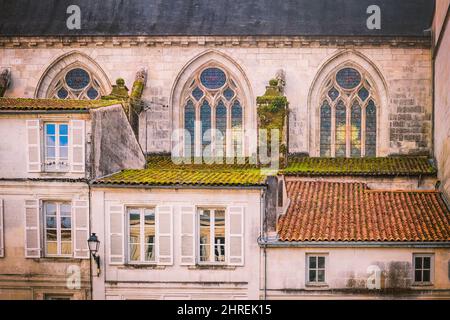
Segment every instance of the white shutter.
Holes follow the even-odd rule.
[[[229,261],[228,261],[230,265],[236,265],[240,266],[244,265],[244,208],[239,206],[232,206],[227,209],[228,214],[227,216],[228,242],[227,246]]]
[[[163,265],[173,265],[173,221],[172,206],[157,206],[156,211],[156,216],[157,230],[156,234],[157,240],[157,254],[158,264]]]
[[[111,203],[108,208],[108,216],[109,226],[108,230],[109,238],[109,258],[110,264],[124,264],[124,219],[125,215],[124,210],[124,206],[120,204],[116,203]]]
[[[26,120],[27,138],[27,166],[28,172],[42,172],[41,161],[41,143],[40,124],[40,120]]]
[[[194,206],[181,206],[181,229],[181,265],[195,265],[195,228],[196,214]]]
[[[69,138],[70,142],[69,157],[71,169],[72,172],[83,173],[85,172],[85,120],[71,120],[70,123],[70,131]]]
[[[39,202],[40,201],[32,199],[33,200],[25,200],[25,258],[39,258],[41,254],[40,237],[40,230],[39,215],[40,211]]]
[[[4,200],[0,199],[0,257],[4,257],[4,230],[3,213],[3,201]]]
[[[89,258],[89,250],[87,240],[89,237],[89,208],[88,201],[84,200],[76,200],[72,202],[72,217],[74,221],[73,226],[73,230],[74,238],[73,242],[74,250],[74,257],[84,259]]]

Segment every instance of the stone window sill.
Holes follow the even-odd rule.
[[[221,265],[200,265],[196,264],[198,265],[189,266],[188,269],[191,270],[235,270],[236,268],[235,266]]]
[[[126,264],[118,268],[121,269],[138,269],[155,270],[162,270],[166,269],[166,266],[162,265],[150,264]]]

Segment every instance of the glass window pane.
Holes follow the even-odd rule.
[[[336,129],[336,135],[335,139],[336,143],[336,157],[345,157],[346,155],[346,108],[343,102],[339,101],[338,105],[336,107],[336,117],[335,121]]]
[[[423,260],[423,268],[426,269],[430,269],[431,267],[431,258],[429,257],[424,257]]]
[[[71,205],[69,204],[61,204],[60,206],[60,210],[61,216],[71,216]]]
[[[310,270],[309,273],[309,282],[315,282],[317,281],[316,274],[316,270]]]
[[[231,111],[232,131],[232,140],[233,148],[235,156],[243,156],[243,139],[242,128],[243,130],[242,121],[243,116],[242,111],[242,107],[239,101],[234,101]]]
[[[233,98],[235,93],[234,92],[232,89],[228,88],[223,92],[223,96],[229,101]]]
[[[60,88],[57,93],[57,97],[60,99],[66,99],[68,95],[68,91],[64,88]]]
[[[215,213],[215,220],[214,233],[215,255],[215,261],[217,261],[221,262],[225,261],[225,211],[223,210],[216,210]]]
[[[61,245],[61,254],[63,255],[67,255],[72,254],[72,243],[70,242],[62,242]]]
[[[68,136],[60,136],[59,139],[59,145],[62,146],[68,146]]]
[[[54,147],[47,147],[46,150],[46,158],[49,159],[54,159],[56,156],[56,148]]]
[[[49,241],[57,241],[57,233],[56,229],[47,229],[46,232],[46,240]]]
[[[309,268],[314,269],[312,268],[317,268],[317,257],[313,256],[315,257],[309,257]]]
[[[192,92],[192,96],[198,101],[202,98],[204,94],[203,92],[200,88],[196,87]]]
[[[415,268],[417,269],[421,269],[422,267],[422,257],[416,257],[415,260]]]
[[[211,107],[210,107],[208,102],[205,100],[202,104],[200,111],[201,128],[202,146],[203,148],[210,144],[211,140]]]
[[[64,241],[70,241],[72,237],[71,234],[71,230],[69,229],[63,229],[59,232],[61,232],[61,240]]]
[[[56,217],[52,216],[47,216],[46,221],[46,228],[56,228]]]
[[[46,124],[46,134],[50,135],[54,135],[55,133],[55,124]]]
[[[415,276],[414,280],[417,282],[421,282],[422,280],[422,272],[421,270],[417,270],[416,268],[415,272]]]
[[[210,259],[210,234],[211,218],[211,214],[210,210],[201,210],[200,213],[200,232],[199,237],[200,237],[199,241],[200,245],[200,260],[203,261],[209,261]]]
[[[221,101],[217,104],[216,111],[216,129],[217,131],[216,136],[216,148],[217,152],[216,155],[221,156],[225,155],[226,149],[226,140],[227,118],[227,110],[223,102]]]
[[[75,68],[75,69],[70,70],[66,75],[65,79],[67,84],[71,89],[78,90],[85,88],[89,83],[90,81],[90,77],[88,73],[84,70],[79,68]]]
[[[333,101],[334,101],[338,98],[340,94],[338,90],[333,87],[329,90],[328,95],[332,100]]]
[[[223,87],[226,81],[226,77],[225,73],[221,70],[217,68],[208,68],[203,71],[200,76],[200,80],[203,86],[204,86],[208,89],[217,89]]]
[[[339,85],[340,86],[345,89],[353,89],[357,87],[361,82],[361,74],[356,70],[352,68],[344,68],[337,72],[336,76],[336,80]]]
[[[318,257],[318,268],[324,269],[325,267],[325,257]]]
[[[87,91],[87,95],[89,99],[93,100],[97,98],[99,94],[98,95],[98,91],[94,88],[92,87]]]
[[[46,215],[56,215],[56,204],[52,203],[46,203],[45,205],[46,211]]]
[[[331,157],[331,108],[326,100],[324,101],[321,107],[320,126],[320,157]]]
[[[376,157],[376,132],[377,128],[376,119],[376,107],[374,101],[370,100],[366,108],[366,133],[365,150],[366,148],[365,155],[368,157]]]
[[[430,272],[431,274],[430,270],[424,270],[423,273],[423,282],[430,282]]]
[[[71,227],[71,218],[69,217],[61,217],[61,228],[68,229],[72,228]]]
[[[154,245],[146,245],[145,248],[145,261],[150,261],[148,262],[155,261],[155,250]]]
[[[317,274],[318,278],[318,282],[325,282],[325,270],[318,270]]]
[[[188,102],[185,107],[185,115],[184,124],[185,134],[184,138],[185,148],[185,156],[190,156],[194,155],[195,133],[195,109],[193,104],[192,101],[188,101]]]
[[[60,154],[59,155],[61,160],[65,160],[68,159],[68,147],[62,147],[58,150],[60,150]]]
[[[355,102],[352,107],[351,112],[351,156],[354,157],[360,157],[361,155],[361,108],[358,103]]]
[[[56,255],[57,253],[57,243],[55,242],[51,242],[47,241],[46,246],[46,253],[50,255]]]
[[[46,138],[46,144],[48,147],[52,147],[56,145],[56,137],[53,135],[47,135]]]
[[[136,243],[130,243],[129,247],[130,252],[129,253],[131,262],[132,261],[140,261],[140,244]]]
[[[138,210],[129,210],[129,242],[137,244],[140,243],[140,214]]]
[[[68,135],[68,125],[66,124],[60,124],[59,127],[59,134],[62,135]]]

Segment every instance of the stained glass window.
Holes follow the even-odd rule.
[[[233,145],[235,150],[234,155],[242,150],[236,150],[237,144],[241,146],[243,123],[243,106],[240,99],[240,91],[236,84],[224,69],[214,67],[210,67],[193,76],[193,80],[189,80],[189,86],[185,93],[185,99],[189,101],[190,105],[189,109],[184,110],[188,113],[185,117],[185,126],[191,126],[188,131],[193,135],[196,130],[201,133],[202,137],[196,141],[192,141],[192,149],[201,150],[204,156],[206,151],[212,151],[216,153],[211,156],[223,157],[222,156],[230,157],[225,153],[230,151]],[[200,117],[199,121],[195,122],[195,110]],[[214,148],[204,150],[208,146],[214,146]],[[207,101],[217,101],[212,105]],[[227,138],[227,134],[232,135]],[[226,145],[230,142],[230,146]]]
[[[202,98],[204,94],[203,92],[200,88],[196,87],[192,92],[192,96],[198,101]]]
[[[357,87],[361,82],[361,74],[356,70],[352,68],[344,68],[337,72],[336,77],[336,81],[339,85],[341,87],[344,89],[353,89]]]
[[[193,103],[189,100],[185,107],[184,123],[184,127],[188,134],[184,136],[185,142],[185,156],[193,156],[195,151],[194,147],[195,143],[195,109]]]
[[[352,107],[351,110],[351,142],[350,140],[351,146],[351,156],[354,157],[361,157],[361,108],[357,102],[355,102]]]
[[[226,76],[224,72],[220,69],[218,68],[208,68],[203,71],[200,76],[200,80],[204,87],[208,89],[217,89],[223,87],[226,81]]]
[[[223,102],[221,101],[220,100],[216,108],[216,128],[219,133],[220,131],[220,136],[216,137],[216,147],[218,151],[218,155],[221,156],[225,155],[226,149],[226,140],[227,118],[227,110]]]
[[[200,110],[201,132],[202,145],[202,149],[207,146],[211,143],[211,108],[208,102],[205,99],[202,104]]]
[[[67,99],[87,99],[92,100],[99,99],[101,95],[100,84],[90,72],[82,68],[76,67],[63,72],[59,76],[58,80],[49,95],[48,98]]]
[[[376,107],[374,101],[370,100],[366,108],[366,126],[365,151],[365,155],[369,157],[376,157],[376,134],[377,128],[376,117]]]
[[[331,75],[326,79],[320,107],[320,156],[325,157],[349,157],[376,156],[376,125],[376,113],[374,87],[370,85],[369,79],[364,73],[350,67],[346,67]],[[364,125],[366,127],[363,132]]]
[[[331,157],[331,108],[326,100],[324,101],[321,108],[320,115],[320,157]]]
[[[334,102],[339,96],[340,95],[338,90],[334,87],[329,90],[328,95]]]
[[[336,157],[346,157],[346,108],[343,102],[340,100],[336,107],[335,125],[336,129],[335,142],[335,149]]]

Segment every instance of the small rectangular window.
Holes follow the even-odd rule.
[[[69,127],[67,123],[45,123],[45,167],[46,171],[69,171]]]
[[[60,202],[44,202],[45,226],[45,250],[46,256],[72,256],[72,222],[71,207],[70,203]]]
[[[307,273],[307,284],[313,285],[318,284],[326,284],[326,255],[307,255],[307,263],[306,267]]]
[[[199,259],[199,263],[226,263],[226,257],[225,214],[225,209],[199,209],[199,250],[200,254]]]
[[[156,261],[155,238],[155,210],[151,208],[128,208],[128,232],[129,236],[128,247],[128,259],[130,263],[152,263]]]
[[[414,267],[414,283],[419,284],[432,284],[433,268],[433,255],[430,254],[424,255],[415,254],[413,263]]]

